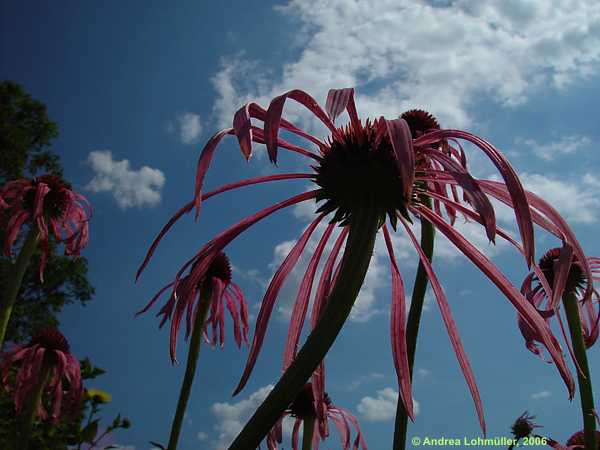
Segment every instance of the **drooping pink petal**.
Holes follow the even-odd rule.
[[[591,298],[593,289],[591,268],[580,244],[572,230],[568,224],[564,219],[549,203],[530,191],[526,191],[527,200],[533,208],[537,209],[551,221],[553,227],[547,229],[552,232],[558,230],[557,237],[569,243],[573,248],[573,250],[586,276],[587,284],[584,299],[586,301]],[[501,183],[489,180],[479,180],[483,189],[493,188],[488,192],[494,196],[494,192],[502,191],[506,192],[507,187]],[[544,228],[547,224],[547,221],[537,223]]]
[[[385,223],[383,227],[383,232],[390,262],[392,281],[391,335],[391,344],[394,364],[397,376],[400,393],[408,415],[414,422],[414,414],[412,396],[411,379],[406,342],[406,305],[404,284],[397,265],[390,236]]]
[[[329,255],[323,268],[317,289],[311,315],[311,329],[314,329],[323,312],[330,292],[331,280],[331,274],[335,260],[341,249],[343,243],[349,231],[349,227],[344,227],[342,231],[335,242],[331,252]]]
[[[287,369],[295,357],[300,336],[305,319],[316,270],[327,242],[334,228],[335,224],[329,224],[324,232],[310,261],[299,287],[290,320],[290,325],[285,345],[283,361],[283,371]]]
[[[194,194],[194,202],[196,209],[195,217],[198,218],[202,199],[202,190],[204,179],[209,167],[216,149],[218,145],[225,135],[231,134],[235,131],[231,128],[227,128],[215,133],[209,140],[204,147],[199,157],[196,176]]]
[[[322,213],[315,219],[303,233],[299,239],[274,275],[261,303],[261,307],[257,317],[254,336],[250,351],[244,371],[240,381],[233,394],[237,395],[245,385],[250,375],[255,364],[263,342],[269,319],[280,289],[283,283],[296,264],[302,253],[311,235],[324,216]]]
[[[472,370],[460,338],[443,289],[436,276],[431,264],[406,221],[400,214],[399,217],[414,246],[418,253],[422,264],[425,269],[435,295],[444,323],[446,327],[453,347],[457,356],[458,361],[474,401],[482,431],[485,436],[486,432],[486,427],[481,399]],[[421,211],[426,208],[422,208]]]
[[[359,130],[362,128],[358,116],[354,100],[354,88],[344,88],[342,89],[330,89],[327,96],[326,105],[326,110],[328,115],[332,122],[346,109],[347,109],[350,119],[352,127]]]
[[[495,215],[493,207],[488,198],[484,193],[474,178],[460,165],[442,153],[425,148],[422,148],[422,153],[431,157],[443,165],[447,172],[453,176],[468,197],[475,210],[479,213],[485,228],[488,239],[493,242],[495,241]]]
[[[210,241],[191,259],[185,263],[179,271],[176,276],[175,288],[182,275],[192,264],[197,263],[190,275],[194,283],[198,283],[218,253],[241,233],[259,221],[279,210],[310,199],[315,198],[320,189],[307,191],[268,207],[252,215],[245,218],[222,232]]]
[[[457,138],[466,140],[471,142],[484,152],[494,164],[503,178],[513,203],[514,207],[515,215],[526,255],[526,261],[529,267],[533,262],[535,258],[534,237],[533,224],[528,202],[524,189],[516,173],[504,155],[488,142],[468,132],[457,130],[445,129],[447,130],[437,130],[422,136],[414,141],[413,145],[417,147],[449,138]]]
[[[201,201],[205,201],[211,197],[222,193],[231,190],[246,186],[268,182],[282,180],[296,179],[313,178],[315,174],[297,173],[287,173],[285,174],[280,174],[257,177],[247,179],[227,184],[207,193],[202,195]],[[185,205],[176,212],[162,229],[152,243],[142,263],[138,269],[135,280],[136,282],[143,271],[149,262],[158,245],[162,239],[170,229],[183,215],[189,213],[193,208],[195,203],[194,200]]]
[[[403,186],[403,191],[404,199],[408,201],[411,197],[414,180],[415,164],[415,153],[413,147],[413,141],[408,123],[403,119],[386,120],[381,116],[380,121],[384,120],[387,128],[387,132],[391,142],[395,157],[396,164],[399,171]]]
[[[559,371],[568,389],[571,399],[574,392],[574,381],[567,367],[559,345],[544,320],[537,311],[521,294],[493,263],[489,261],[486,257],[469,242],[441,219],[426,208],[409,208],[416,214],[420,214],[432,223],[440,231],[493,282],[515,307],[520,315],[540,336],[541,340],[547,348]]]
[[[285,101],[289,98],[296,101],[304,106],[317,116],[333,134],[337,133],[335,127],[327,115],[313,98],[307,93],[301,90],[291,90],[273,99],[269,105],[264,123],[264,132],[265,142],[271,163],[276,163],[277,159],[277,138],[280,125],[283,108]]]
[[[250,159],[252,152],[251,144],[252,142],[252,133],[249,108],[251,104],[246,104],[235,113],[233,121],[233,128],[239,143],[240,148],[246,160]]]

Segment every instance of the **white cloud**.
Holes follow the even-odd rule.
[[[597,220],[600,209],[600,201],[597,196],[598,188],[600,188],[600,183],[597,178],[589,174],[585,175],[580,182],[581,178],[573,179],[561,178],[536,174],[523,173],[520,177],[526,189],[540,196],[558,210],[569,223],[592,223]]]
[[[547,398],[551,396],[551,392],[547,390],[542,390],[542,391],[535,393],[531,395],[531,399],[535,400],[539,400],[545,398]]]
[[[139,170],[132,170],[128,159],[114,160],[110,150],[90,152],[87,161],[95,173],[91,181],[87,184],[86,189],[96,193],[103,192],[111,192],[119,207],[124,209],[135,206],[140,207],[147,205],[152,206],[158,204],[161,199],[161,190],[165,182],[165,177],[162,171],[144,165]]]
[[[399,393],[390,387],[385,388],[385,389],[377,391],[377,397],[372,397],[366,396],[362,398],[357,406],[357,410],[367,421],[374,422],[378,422],[391,420],[395,417],[398,398]],[[419,414],[419,405],[417,401],[413,399],[415,414]]]
[[[197,435],[197,439],[202,442],[207,441],[208,439],[208,434],[204,432],[198,432]]]
[[[217,450],[226,449],[241,430],[246,422],[272,389],[274,385],[268,385],[259,389],[248,397],[235,403],[214,403],[211,407],[211,412],[215,418],[217,423],[214,427],[218,434],[217,440],[213,443],[213,447]]]
[[[384,378],[383,374],[375,372],[366,375],[362,375],[358,377],[350,383],[348,384],[347,389],[349,391],[354,391],[360,386],[366,383]]]
[[[418,370],[417,368],[417,374],[420,379],[425,379],[431,376],[431,371],[423,368],[419,368]]]
[[[543,159],[549,161],[553,160],[558,156],[572,154],[582,149],[591,145],[592,141],[586,136],[570,135],[561,137],[558,141],[545,143],[539,143],[532,139],[517,139],[515,144],[522,144],[528,147],[534,154]]]
[[[328,88],[358,86],[358,109],[361,115],[394,117],[404,110],[418,106],[430,110],[448,127],[464,127],[473,122],[468,109],[482,93],[508,107],[525,103],[537,88],[550,85],[560,89],[597,73],[600,59],[600,4],[592,0],[571,1],[556,3],[520,0],[454,1],[451,7],[439,7],[439,2],[416,2],[408,0],[375,0],[356,2],[324,0],[293,0],[276,10],[298,23],[302,36],[302,46],[296,58],[285,62],[278,78],[264,71],[265,64],[245,60],[242,54],[223,60],[223,67],[212,80],[219,97],[213,109],[222,126],[230,126],[234,109],[251,98],[266,106],[273,97],[291,88],[307,89],[320,103],[324,101]]]
[[[190,144],[196,141],[202,131],[202,127],[199,115],[191,112],[185,112],[178,115],[176,119],[176,126],[179,139],[184,144]],[[175,131],[175,126],[170,121],[167,125],[167,131]]]

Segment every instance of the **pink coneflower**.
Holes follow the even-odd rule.
[[[20,413],[26,403],[30,401],[36,390],[40,388],[41,383],[42,394],[45,393],[52,398],[50,416],[52,421],[56,423],[63,412],[75,411],[81,401],[83,392],[79,362],[70,352],[69,344],[64,336],[56,329],[49,328],[42,330],[34,336],[29,344],[24,346],[17,345],[13,350],[4,354],[0,366],[0,370],[2,385],[8,390],[13,392],[16,412]],[[48,419],[48,413],[40,400],[35,414],[43,420]],[[17,367],[16,377],[13,384],[9,375],[11,367]]]
[[[54,235],[57,241],[63,243],[65,248],[65,255],[79,255],[81,249],[85,247],[89,238],[88,222],[91,216],[91,208],[85,197],[73,191],[70,185],[54,175],[45,175],[32,179],[20,179],[6,183],[0,190],[0,208],[8,210],[10,215],[6,227],[6,234],[3,251],[6,256],[11,256],[12,247],[23,224],[29,221],[37,228],[39,235],[39,240],[43,250],[40,266],[40,279],[43,280],[43,273],[48,254],[48,242],[50,234]]]
[[[329,429],[328,420],[332,420],[338,430],[343,450],[349,450],[352,442],[350,424],[357,430],[352,449],[357,450],[360,446],[365,450],[367,447],[362,435],[358,421],[355,416],[345,409],[335,406],[326,392],[319,393],[313,383],[309,382],[304,387],[290,406],[283,414],[267,437],[267,444],[268,450],[278,450],[277,444],[282,442],[282,424],[284,417],[290,416],[295,419],[291,437],[292,441],[292,450],[298,450],[299,433],[301,425],[305,424],[304,433],[312,432],[312,442],[311,449],[318,450],[320,441],[326,439],[329,435]],[[307,425],[314,428],[307,431]]]
[[[522,439],[527,438],[531,436],[535,428],[540,428],[541,426],[534,423],[535,416],[530,415],[526,410],[522,415],[517,418],[511,427],[511,431],[517,443],[509,445],[509,450],[512,450],[518,443]]]
[[[552,439],[547,438],[547,445],[557,450],[585,450],[585,436],[583,430],[574,434],[569,438],[564,446]],[[600,450],[600,431],[596,431],[597,450]]]
[[[562,256],[571,262],[566,271],[559,272],[561,260],[562,248],[555,248],[548,251],[540,260],[538,266],[545,279],[533,272],[526,277],[521,287],[521,291],[528,301],[540,311],[540,315],[548,321],[553,317],[557,317],[562,330],[563,322],[559,314],[560,300],[564,292],[574,292],[578,299],[577,303],[582,323],[582,332],[586,348],[591,347],[597,340],[599,332],[600,308],[600,296],[597,290],[593,288],[593,295],[591,301],[584,301],[586,278],[584,269],[575,256]],[[518,325],[525,339],[527,348],[536,355],[542,356],[544,350],[538,344],[540,340],[537,334],[524,320],[518,317]],[[590,268],[593,281],[600,281],[600,258],[589,256],[586,260]],[[547,282],[547,290],[543,287]],[[593,309],[595,302],[597,310]]]
[[[223,309],[227,308],[232,318],[235,343],[240,347],[242,342],[248,343],[248,312],[246,300],[240,288],[232,280],[231,266],[228,257],[221,251],[212,261],[210,266],[203,268],[196,264],[191,269],[188,275],[163,287],[137,315],[141,314],[148,310],[168,288],[173,288],[170,296],[167,302],[156,315],[162,315],[161,327],[171,318],[170,345],[170,353],[172,361],[176,362],[176,348],[178,332],[184,313],[186,313],[186,340],[193,331],[194,318],[198,312],[203,301],[210,301],[210,315],[206,321],[206,328],[210,324],[212,328],[212,340],[208,339],[207,330],[204,331],[205,340],[215,346],[218,342],[223,348],[225,338],[224,325],[225,315]]]
[[[325,110],[305,91],[292,90],[272,100],[267,110],[252,101],[235,112],[233,127],[219,131],[208,141],[199,157],[194,199],[177,212],[156,238],[138,272],[138,276],[148,262],[161,238],[180,217],[195,207],[197,217],[203,200],[226,191],[254,184],[289,179],[310,178],[318,187],[264,209],[238,222],[209,241],[180,271],[177,280],[192,263],[198,268],[190,280],[194,284],[218,254],[243,231],[278,210],[309,200],[321,202],[314,220],[303,233],[273,277],[262,302],[248,361],[236,393],[245,385],[255,364],[279,290],[299,259],[308,241],[320,222],[331,213],[330,222],[342,226],[342,231],[330,255],[322,276],[328,286],[333,286],[342,263],[335,261],[342,248],[348,253],[348,232],[355,218],[355,228],[376,221],[383,232],[390,259],[392,275],[392,320],[391,331],[393,355],[402,400],[409,416],[414,419],[409,369],[405,345],[405,302],[403,284],[393,253],[387,222],[395,231],[399,222],[415,247],[426,270],[452,344],[475,403],[482,430],[485,426],[480,396],[444,292],[410,225],[411,216],[429,221],[452,242],[500,289],[530,326],[538,332],[572,393],[573,383],[557,341],[536,310],[498,269],[453,227],[457,212],[482,224],[490,241],[494,241],[497,233],[506,238],[496,226],[494,210],[488,196],[501,197],[513,207],[522,242],[522,251],[528,266],[534,262],[533,224],[528,196],[514,170],[501,152],[484,140],[465,131],[440,129],[436,120],[428,113],[417,110],[409,111],[397,119],[388,120],[383,117],[361,123],[355,105],[353,88],[329,90]],[[252,155],[252,142],[265,144],[271,161],[276,164],[278,148],[294,152],[310,159],[312,172],[264,176],[229,184],[208,193],[203,193],[204,178],[220,141],[227,135],[235,135],[246,160]],[[472,177],[467,170],[467,157],[461,146],[450,145],[458,139],[469,141],[486,154],[497,168],[505,182],[488,185]],[[313,113],[330,131],[329,139],[321,140],[281,118],[286,99],[295,100]],[[315,252],[299,294],[302,304],[306,304],[314,278],[314,271],[320,257]],[[280,128],[304,139],[317,148],[313,151],[293,144],[278,137]],[[334,121],[346,109],[351,123],[337,128]],[[292,323],[303,324],[306,310],[303,305],[292,318]],[[318,244],[324,248],[331,235],[329,227]],[[262,121],[265,128],[253,127],[251,119]],[[457,188],[462,189],[462,199]]]

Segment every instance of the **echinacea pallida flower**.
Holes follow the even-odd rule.
[[[0,363],[0,374],[3,387],[13,393],[16,413],[19,414],[34,390],[46,378],[46,382],[42,391],[51,398],[50,419],[56,423],[64,411],[74,411],[82,399],[83,391],[79,362],[70,352],[70,348],[66,339],[58,330],[50,328],[39,331],[27,345],[17,345],[10,351],[4,354]],[[44,407],[43,402],[39,402],[37,416],[44,420],[48,419],[48,413]],[[12,381],[9,375],[11,367],[17,367],[16,378]]]
[[[143,309],[135,315],[142,314],[152,306],[165,291],[171,289],[171,294],[167,302],[156,315],[162,315],[161,327],[171,318],[170,345],[170,353],[172,361],[176,362],[176,347],[179,328],[184,315],[186,313],[186,340],[193,330],[194,318],[200,307],[200,302],[210,301],[210,314],[206,322],[206,328],[210,324],[212,328],[212,345],[215,346],[218,342],[223,348],[225,336],[224,327],[225,315],[224,311],[227,307],[232,319],[235,342],[239,348],[242,342],[248,343],[248,312],[246,300],[239,286],[232,281],[231,265],[225,253],[221,252],[215,257],[210,266],[203,268],[197,265],[193,266],[189,275],[170,283],[162,288]],[[208,343],[209,339],[205,330],[204,335]],[[200,269],[204,269],[202,273],[198,273]],[[207,298],[203,297],[202,293],[206,294]]]
[[[535,428],[539,428],[541,426],[534,423],[535,416],[531,415],[526,411],[518,417],[515,421],[511,427],[511,431],[517,443],[522,439],[527,438],[531,436]],[[515,445],[512,444],[509,446],[509,450],[513,449]]]
[[[292,450],[298,450],[300,428],[304,422],[310,420],[313,427],[312,442],[311,449],[318,450],[320,441],[329,436],[329,419],[333,422],[339,433],[343,450],[350,450],[352,441],[351,434],[351,425],[356,429],[356,435],[352,449],[357,450],[360,445],[363,450],[367,449],[356,417],[345,409],[335,406],[326,392],[319,393],[312,382],[308,382],[290,406],[283,414],[267,437],[267,444],[268,450],[278,450],[277,444],[282,442],[282,424],[284,417],[289,416],[295,418],[292,433]]]
[[[232,128],[223,129],[211,137],[200,154],[196,178],[194,199],[175,214],[155,239],[138,272],[138,276],[147,264],[162,237],[181,216],[195,208],[197,217],[203,201],[215,195],[248,185],[291,179],[311,179],[318,187],[282,201],[245,218],[211,239],[181,270],[177,278],[193,263],[199,274],[190,276],[194,283],[220,252],[241,233],[264,218],[281,209],[313,199],[321,203],[314,219],[300,237],[273,277],[263,299],[247,364],[235,393],[239,392],[247,382],[263,343],[269,319],[282,284],[295,266],[311,236],[325,217],[343,229],[328,257],[330,261],[323,275],[324,283],[333,286],[342,263],[335,261],[342,249],[347,250],[348,229],[353,218],[371,214],[370,220],[377,220],[386,240],[392,275],[392,347],[400,394],[409,416],[413,417],[411,386],[405,344],[405,303],[403,282],[394,257],[387,222],[395,231],[398,227],[408,235],[425,267],[453,347],[475,403],[482,430],[485,426],[480,396],[444,292],[410,225],[413,217],[427,219],[477,266],[504,294],[527,323],[538,332],[571,392],[574,384],[556,339],[535,309],[491,261],[453,227],[457,212],[482,224],[491,242],[498,232],[494,210],[488,196],[501,197],[513,207],[522,242],[521,247],[527,265],[534,261],[533,223],[527,195],[513,168],[499,150],[486,141],[465,131],[442,129],[430,114],[416,110],[408,111],[399,118],[389,120],[381,117],[363,122],[359,119],[354,100],[354,88],[329,90],[324,111],[306,91],[291,90],[273,99],[266,110],[254,102],[246,104],[235,113]],[[250,159],[253,143],[265,144],[271,162],[276,163],[279,148],[296,153],[310,160],[313,171],[309,173],[290,173],[252,178],[229,184],[207,193],[203,191],[204,179],[218,145],[225,135],[236,135],[243,157]],[[503,178],[500,184],[485,185],[468,172],[466,155],[461,146],[450,145],[458,139],[471,142],[491,160]],[[299,103],[315,115],[331,133],[326,140],[319,139],[282,118],[284,104],[288,99]],[[319,255],[307,271],[297,301],[307,304]],[[314,150],[293,144],[279,137],[280,128],[305,140]],[[345,127],[336,127],[334,121],[346,109],[351,122]],[[303,323],[306,309],[303,305],[292,320],[299,324]],[[318,243],[325,247],[332,234],[326,230]],[[264,122],[262,128],[252,125],[252,119]]]
[[[53,175],[43,175],[32,180],[23,179],[7,182],[0,190],[0,207],[9,213],[3,251],[6,256],[10,256],[14,242],[17,238],[19,231],[25,223],[30,222],[32,227],[36,227],[39,233],[39,240],[43,251],[40,266],[40,279],[43,280],[43,274],[48,254],[48,240],[50,235],[54,236],[58,242],[63,242],[65,255],[76,256],[87,244],[89,236],[88,222],[91,216],[91,208],[85,197],[73,191],[70,185]]]
[[[577,304],[582,323],[582,332],[586,348],[590,347],[598,340],[600,315],[600,296],[594,288],[592,299],[584,302],[585,269],[576,256],[567,257],[569,264],[566,271],[559,272],[561,260],[565,258],[565,251],[560,248],[553,248],[544,254],[538,264],[539,270],[537,276],[534,271],[526,277],[521,287],[521,291],[531,304],[540,310],[540,315],[548,321],[556,316],[562,329],[563,323],[559,316],[560,312],[558,301],[565,292],[574,292],[578,299]],[[539,337],[519,316],[518,323],[521,333],[525,339],[527,348],[536,355],[541,356],[543,352],[539,344]],[[585,260],[590,269],[593,281],[600,281],[600,258],[594,257],[589,257]],[[547,289],[543,288],[546,283]]]
[[[547,441],[547,445],[557,450],[585,450],[585,438],[583,430],[574,434],[569,438],[564,446],[552,439],[548,438]],[[600,431],[596,432],[597,449],[600,450]]]

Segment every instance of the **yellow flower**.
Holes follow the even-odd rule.
[[[97,403],[107,403],[111,401],[112,400],[112,396],[110,394],[105,391],[99,389],[93,388],[86,390],[86,397]]]

